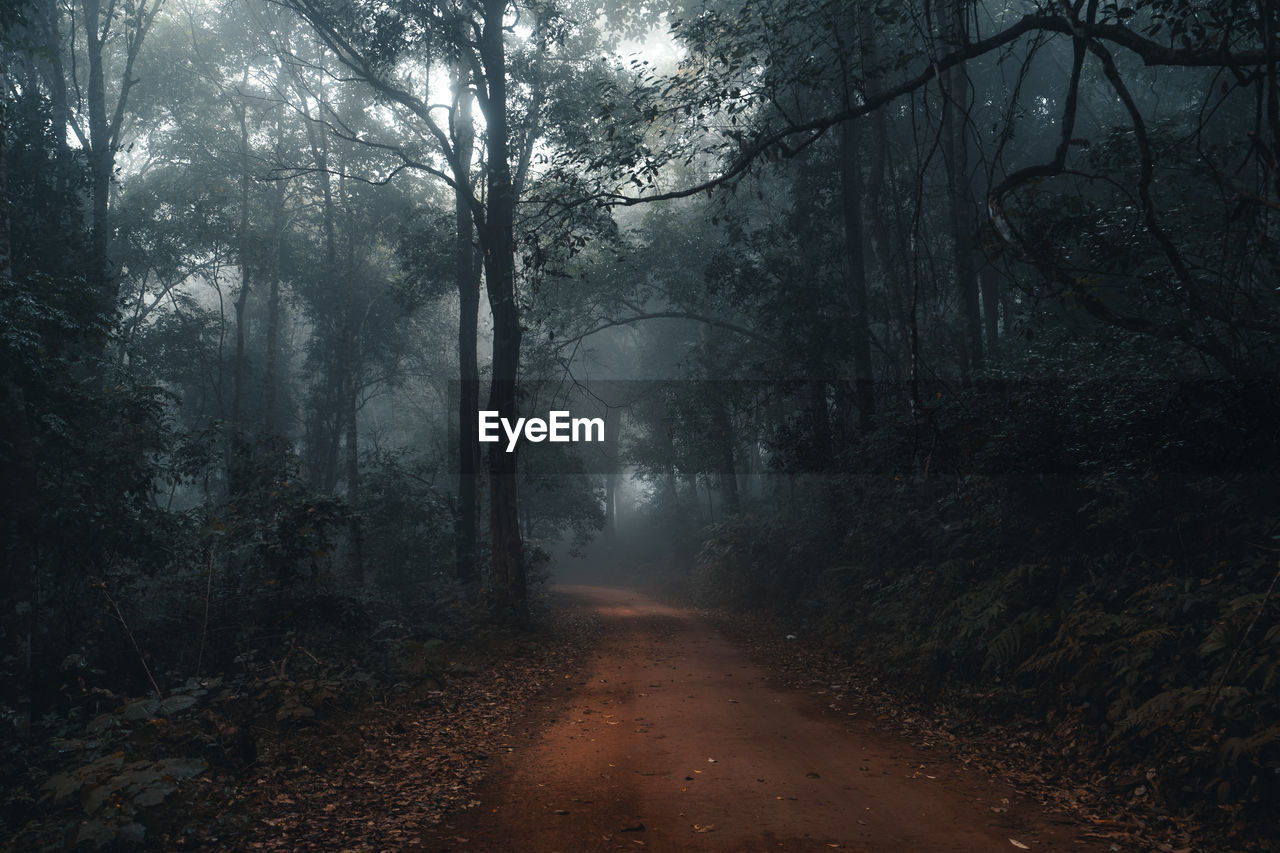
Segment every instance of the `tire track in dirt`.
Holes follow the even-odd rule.
[[[665,605],[637,591],[572,585],[557,590],[596,609],[606,635],[594,660],[549,688],[546,707],[532,710],[521,735],[511,737],[512,751],[496,759],[475,806],[425,833],[422,849],[433,851],[514,851],[534,853],[652,849],[661,851],[914,850],[947,853],[1018,851],[1015,841],[1034,851],[1104,851],[1062,820],[1042,813],[981,773],[914,748],[804,694],[775,685],[769,673],[690,611]]]

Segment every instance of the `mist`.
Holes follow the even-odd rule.
[[[262,816],[311,796],[282,787],[291,751],[336,761],[318,731],[394,714],[444,755],[440,731],[496,731],[580,670],[626,655],[612,641],[675,620],[632,646],[686,654],[661,640],[711,621],[711,647],[823,662],[895,709],[1003,743],[1034,743],[1074,821],[1138,810],[1111,841],[1145,849],[1265,849],[1280,792],[1280,105],[1274,4],[911,0],[17,0],[0,10],[0,565],[7,850],[289,844]],[[434,823],[466,810],[479,770],[432,777]],[[400,850],[417,829],[353,830],[341,844]],[[598,418],[604,432],[558,433],[544,421]],[[498,753],[478,732],[451,767]],[[529,424],[518,440],[484,441],[486,424]],[[348,804],[366,828],[392,807]],[[250,804],[250,773],[275,800]]]

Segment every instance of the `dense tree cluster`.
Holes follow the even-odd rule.
[[[250,649],[315,626],[361,629],[397,608],[439,615],[457,604],[520,624],[548,553],[602,537],[634,561],[662,562],[699,596],[746,606],[771,601],[926,692],[970,689],[1093,725],[1108,761],[1163,760],[1174,800],[1211,799],[1244,816],[1274,795],[1280,756],[1280,608],[1275,595],[1277,413],[1277,212],[1280,208],[1280,7],[1236,0],[1161,0],[988,3],[980,0],[663,0],[599,4],[564,0],[295,0],[214,4],[198,0],[30,0],[4,8],[0,155],[0,565],[3,569],[3,714],[21,732],[45,715],[76,715],[102,695],[137,696],[246,660]],[[606,418],[610,447],[598,454],[544,445],[494,452],[476,442],[478,409],[512,418],[560,407]]]
[[[653,160],[664,168],[637,195],[674,202],[636,228],[631,258],[640,289],[606,309],[604,326],[683,316],[689,324],[641,334],[636,345],[660,376],[673,349],[683,349],[683,382],[634,393],[632,458],[654,484],[651,523],[703,545],[689,579],[707,600],[770,605],[929,696],[966,696],[971,714],[1024,707],[1056,721],[1064,742],[1089,729],[1092,752],[1117,767],[1164,765],[1157,778],[1171,803],[1229,803],[1234,813],[1260,815],[1275,792],[1277,682],[1276,501],[1269,484],[1276,458],[1275,139],[1274,7],[1208,3],[1054,4],[1027,8],[968,3],[872,6],[816,2],[711,6],[674,24],[687,48],[679,73],[643,82],[655,141]],[[693,124],[707,129],[694,153],[685,144]],[[595,316],[575,334],[598,335]]]

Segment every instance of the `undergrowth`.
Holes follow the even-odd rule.
[[[975,394],[964,411],[937,413],[933,426],[944,435],[924,470],[793,477],[772,503],[756,505],[708,529],[690,583],[703,602],[779,612],[844,656],[874,668],[895,690],[950,706],[977,727],[1017,719],[1038,719],[1047,739],[1059,733],[1096,779],[1136,779],[1169,810],[1208,819],[1232,837],[1260,833],[1274,840],[1274,804],[1280,793],[1280,503],[1263,460],[1253,468],[1224,460],[1228,454],[1256,451],[1240,442],[1211,458],[1223,435],[1248,433],[1227,408],[1201,415],[1191,443],[1149,399],[1105,447],[1087,433],[1095,424],[1057,424],[1050,435],[1044,417],[1027,417],[1028,399],[1016,399],[980,434],[963,420],[992,399]],[[863,462],[891,439],[873,437],[860,452]],[[1052,397],[1040,390],[1039,406],[1052,409]]]

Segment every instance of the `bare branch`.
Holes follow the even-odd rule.
[[[557,350],[576,344],[588,337],[606,329],[654,319],[680,319],[696,321],[706,325],[725,329],[761,343],[774,350],[782,349],[777,343],[755,331],[737,324],[705,315],[682,311],[663,311],[642,313],[623,318],[606,320],[588,331],[570,338],[566,338],[557,345]]]
[[[1173,49],[1143,36],[1120,24],[1098,24],[1058,15],[1027,14],[1004,30],[986,38],[972,42],[932,61],[912,77],[867,97],[862,102],[806,122],[793,122],[743,145],[738,155],[715,177],[692,186],[661,193],[631,197],[618,194],[607,196],[609,203],[624,206],[689,197],[725,185],[746,172],[756,161],[771,151],[789,152],[787,141],[798,136],[808,136],[803,145],[811,144],[828,130],[846,121],[869,114],[908,94],[918,91],[942,72],[1010,44],[1029,34],[1061,34],[1115,44],[1133,52],[1148,66],[1254,68],[1268,63],[1267,51],[1260,49],[1232,52],[1225,46],[1211,50],[1191,48]]]

